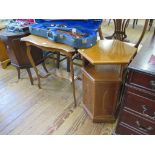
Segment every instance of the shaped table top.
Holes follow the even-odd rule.
[[[74,52],[75,50],[74,48],[68,45],[54,42],[49,40],[46,38],[45,38],[38,36],[32,35],[31,35],[21,38],[21,41],[23,41],[27,42],[31,44],[33,44],[40,47],[47,48],[54,50],[55,48],[55,50],[59,50],[67,52]]]
[[[78,52],[91,63],[94,64],[128,64],[132,58],[135,54],[137,50],[135,47],[134,47],[129,43],[122,42],[117,40],[109,40],[103,39],[105,40],[99,40],[96,45],[90,48],[86,49],[79,49]]]

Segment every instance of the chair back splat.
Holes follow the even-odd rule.
[[[114,19],[113,22],[114,20],[114,24],[115,30],[113,34],[113,37],[118,40],[123,41],[124,41],[125,38],[127,38],[126,31],[126,29],[128,25],[130,20],[128,19]]]
[[[105,37],[108,39],[114,39],[122,41],[127,41],[126,38],[127,38],[126,31],[127,28],[129,24],[130,20],[128,19],[113,19],[114,23],[114,34],[113,32],[112,36]],[[138,47],[142,40],[144,36],[147,29],[148,23],[149,23],[149,19],[146,19],[144,24],[143,29],[138,41],[137,42],[134,47],[138,48]]]

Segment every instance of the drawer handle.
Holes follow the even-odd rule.
[[[154,130],[153,127],[149,126],[147,127],[142,126],[139,121],[136,121],[136,123],[139,129],[145,131],[146,132]]]
[[[151,119],[155,119],[155,113],[154,111],[154,116],[151,116],[146,113],[147,109],[148,110],[146,106],[147,105],[142,105],[143,111],[142,113],[148,117],[153,118]]]
[[[152,89],[155,89],[155,81],[150,81],[150,86],[151,84]]]

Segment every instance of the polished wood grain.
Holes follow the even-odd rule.
[[[0,41],[0,62],[2,66],[3,69],[5,69],[10,61],[8,57],[7,53],[6,49],[7,50],[3,41],[1,39]]]
[[[47,51],[48,47],[50,50],[61,51],[63,52],[64,51],[66,52],[64,53],[69,52],[73,52],[76,50],[70,46],[64,44],[56,43],[45,38],[33,35],[29,35],[29,36],[21,38],[21,41],[23,41],[31,43],[35,45],[35,46],[39,46],[39,47],[44,49],[45,47]]]
[[[91,65],[88,66],[82,69],[83,77],[83,98],[84,108],[91,118],[92,118],[93,122],[114,122],[116,118],[115,119],[115,115],[117,104],[117,97],[118,99],[120,85],[121,79],[118,72],[108,71],[101,71],[97,71],[95,67]]]
[[[134,47],[133,47],[127,43],[122,42],[117,40],[108,40],[104,39],[106,40],[99,40],[96,45],[90,48],[86,49],[80,49],[78,50],[80,54],[93,64],[95,65],[100,64],[125,64],[129,63],[132,58],[136,52],[138,50]]]
[[[119,74],[119,65],[117,66],[108,65],[106,66],[96,66],[91,65],[87,66],[85,69],[84,67],[85,73],[93,82],[100,82],[105,81],[109,82],[112,81],[116,81],[121,80]]]

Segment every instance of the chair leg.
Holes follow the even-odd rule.
[[[30,68],[26,68],[27,71],[30,79],[31,85],[33,85],[33,80]]]
[[[150,19],[149,26],[149,30],[148,30],[149,32],[151,28],[153,23],[153,19]]]
[[[135,23],[137,26],[138,22],[138,19],[134,19],[133,24],[133,30],[135,26]]]
[[[75,88],[74,74],[73,62],[72,57],[72,56],[69,57],[70,63],[70,73],[72,85],[72,88],[74,100],[74,105],[76,108],[77,104],[76,101]]]
[[[111,19],[109,19],[108,23],[108,27],[110,25]]]
[[[98,30],[99,36],[101,41],[102,40],[104,39],[102,31],[102,30],[101,26]]]
[[[47,73],[49,73],[46,67],[45,62],[42,62],[42,65],[44,69],[46,72]]]
[[[70,60],[67,56],[67,72],[70,72]]]
[[[134,30],[136,20],[134,19],[133,24],[133,28]]]
[[[18,79],[20,79],[20,68],[16,68],[18,73]]]
[[[60,65],[60,52],[57,52],[56,56],[57,54],[57,59],[56,57],[57,61],[57,65],[56,65],[58,69]]]

